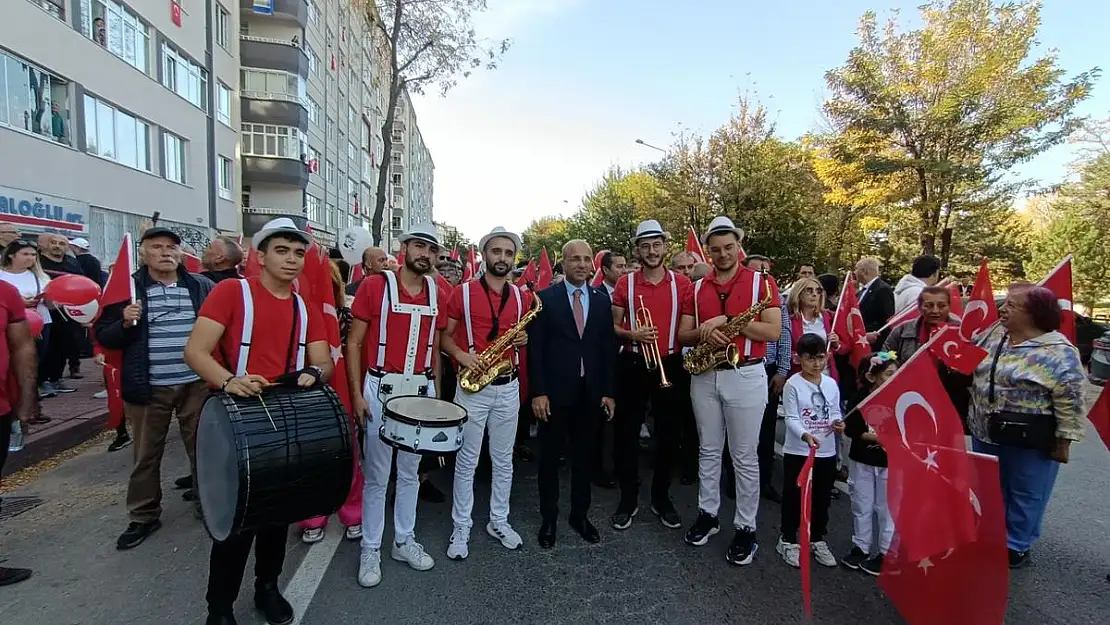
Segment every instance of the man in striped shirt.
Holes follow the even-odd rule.
[[[137,546],[160,527],[162,493],[160,467],[171,420],[176,415],[191,466],[191,473],[195,477],[195,434],[200,411],[207,394],[207,386],[184,361],[183,352],[198,311],[214,284],[205,277],[187,272],[181,262],[180,237],[170,229],[156,227],[143,232],[140,242],[140,255],[143,265],[134,275],[135,300],[106,307],[94,327],[99,344],[105,348],[122,351],[121,387],[127,421],[131,423],[135,445],[135,460],[128,487],[127,505],[131,523],[117,541],[117,549],[129,549]]]

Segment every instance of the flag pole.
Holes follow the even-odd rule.
[[[1055,274],[1058,271],[1065,265],[1073,260],[1073,255],[1069,253],[1065,258],[1058,263],[1059,264],[1049,271],[1041,281],[1036,284],[1043,287],[1048,278]]]

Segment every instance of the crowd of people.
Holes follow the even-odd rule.
[[[215,390],[242,397],[260,396],[280,378],[308,388],[331,381],[340,360],[331,352],[325,323],[339,323],[353,420],[364,431],[348,499],[338,513],[346,539],[361,541],[357,583],[368,588],[380,584],[388,484],[395,481],[390,558],[423,572],[436,562],[416,539],[417,501],[445,501],[426,477],[446,464],[439,459],[406,451],[375,435],[390,396],[427,393],[463,406],[468,416],[453,467],[452,529],[445,555],[454,561],[469,558],[476,478],[492,481],[486,534],[509,550],[525,542],[509,521],[514,462],[534,461],[527,439],[538,437],[539,546],[554,549],[558,538],[561,466],[569,464],[570,494],[566,525],[584,541],[597,544],[602,536],[591,519],[592,488],[619,488],[619,501],[607,520],[614,531],[630,530],[644,505],[666,529],[684,530],[686,544],[703,547],[720,531],[721,494],[736,501],[725,559],[738,567],[751,564],[759,548],[756,518],[761,498],[781,506],[781,531],[773,538],[777,555],[796,568],[803,558],[878,575],[891,564],[889,552],[895,530],[887,501],[887,456],[874,431],[854,408],[950,321],[951,298],[936,258],[922,255],[895,288],[883,279],[877,259],[859,259],[852,273],[872,354],[856,367],[847,359],[849,345],[834,331],[833,316],[843,284],[834,274],[817,275],[813,264],[798,266],[789,288],[780,292],[767,257],[744,253],[744,231],[722,215],[700,237],[706,258],[687,252],[669,254],[671,238],[655,219],[640,222],[628,252],[608,251],[596,258],[587,240],[566,242],[546,289],[519,279],[521,238],[499,227],[480,239],[481,270],[467,281],[429,223],[404,233],[396,259],[377,247],[364,250],[356,281],[345,264],[333,255],[331,285],[339,295],[334,320],[294,291],[313,239],[287,218],[271,221],[251,239],[260,275],[243,280],[244,251],[233,238],[217,238],[204,254],[204,275],[184,270],[179,236],[167,228],[151,227],[140,236],[135,300],[106,307],[92,329],[97,344],[123,353],[122,393],[135,447],[127,498],[129,525],[116,542],[119,550],[137,547],[161,527],[161,461],[171,420],[177,418],[192,472],[175,483],[196,501],[196,430],[202,402]],[[964,419],[975,450],[999,457],[1006,511],[1010,567],[1028,566],[1060,463],[1067,462],[1069,445],[1082,437],[1083,372],[1075,349],[1059,331],[1061,311],[1055,296],[1040,286],[1014,285],[999,311],[1000,322],[976,340],[991,354],[970,377],[937,366],[950,397]],[[272,625],[291,623],[294,612],[277,587],[289,527],[274,523],[213,544],[207,595],[210,625],[234,625],[233,608],[253,543],[256,559],[255,605]],[[64,239],[43,243],[38,254],[18,240],[6,241],[3,280],[19,288],[0,288],[7,339],[0,350],[0,368],[32,359],[23,310],[41,305],[40,264],[67,262]],[[825,537],[836,481],[850,483],[853,539],[839,559]],[[1000,411],[1042,415],[1047,428],[1034,450],[1000,438],[994,422]],[[810,553],[802,553],[798,533],[802,518],[797,476],[814,449]],[[39,388],[57,388],[66,356],[40,346]],[[670,498],[674,481],[698,487],[696,519],[683,519]],[[0,414],[25,420],[29,395],[0,398]],[[649,439],[653,447],[647,498],[640,496],[640,451]],[[301,521],[298,531],[306,544],[323,539],[326,517]],[[786,421],[781,476],[774,476],[777,420]],[[887,322],[906,307],[918,307],[918,317],[890,329]],[[495,364],[498,368],[476,389],[462,382]],[[275,338],[250,344],[248,325]]]

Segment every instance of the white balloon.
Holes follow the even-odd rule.
[[[58,305],[65,316],[78,323],[83,324],[89,324],[94,320],[99,310],[99,301],[94,299],[90,302],[82,305]]]
[[[367,249],[373,245],[373,238],[370,232],[366,229],[360,226],[352,226],[339,233],[337,240],[337,246],[344,260],[351,265],[361,264],[363,253]]]

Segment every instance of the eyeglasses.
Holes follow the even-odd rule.
[[[821,288],[808,287],[801,290],[805,294],[823,294],[824,290]]]

